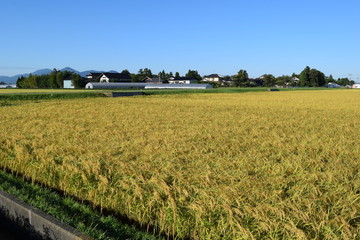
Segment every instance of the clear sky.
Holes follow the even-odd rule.
[[[188,69],[198,70],[201,75],[215,73],[232,75],[244,68],[252,78],[268,73],[278,76],[299,73],[307,66],[318,69],[328,75],[332,74],[335,78],[351,76],[353,80],[360,82],[360,0],[219,0],[173,0],[71,0],[54,1],[46,0],[0,0],[0,75],[12,75],[34,71],[43,68],[56,68],[71,67],[80,71],[93,69],[106,71],[127,69],[135,73],[141,68],[150,68],[154,74],[162,70],[185,74]]]

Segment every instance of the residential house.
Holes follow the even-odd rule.
[[[86,74],[86,78],[95,80],[96,79],[100,77],[102,73],[100,72],[90,72],[87,76]]]
[[[177,78],[170,78],[169,80],[169,84],[192,84],[196,83],[197,80],[192,78],[186,77],[179,77]]]
[[[360,84],[354,84],[353,83],[352,88],[360,88]]]
[[[108,82],[106,83],[113,82],[131,82],[131,79],[127,79],[129,78],[123,74],[119,73],[113,73],[105,72],[100,75],[100,82]]]
[[[207,82],[211,82],[220,83],[224,82],[224,77],[218,74],[209,74],[211,75],[206,75],[204,76],[202,81]]]
[[[147,83],[160,84],[165,84],[169,82],[167,80],[163,80],[159,77],[145,77],[143,80],[143,82]]]

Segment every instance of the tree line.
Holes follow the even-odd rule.
[[[265,74],[258,78],[249,78],[248,73],[244,70],[240,70],[236,75],[230,76],[233,81],[233,86],[240,87],[254,87],[258,86],[269,87],[277,86],[286,87],[321,87],[325,86],[329,83],[334,83],[342,86],[351,85],[355,83],[355,82],[347,78],[338,78],[336,81],[331,75],[327,77],[324,73],[316,69],[306,66],[304,70],[299,74],[294,73],[290,76],[288,75],[284,75],[277,77],[271,74]]]
[[[343,86],[355,84],[353,83],[355,82],[346,78],[340,78],[336,80],[331,75],[327,77],[325,74],[318,70],[307,66],[300,74],[284,75],[277,77],[271,74],[265,74],[258,78],[249,78],[247,71],[242,69],[235,75],[229,76],[224,76],[221,83],[211,83],[216,87],[220,86],[251,87],[272,87],[276,86],[289,87],[320,87],[324,86],[328,83],[335,83]],[[89,79],[83,78],[79,74],[67,71],[59,71],[55,68],[50,74],[40,75],[33,75],[31,74],[27,77],[19,77],[16,84],[18,88],[63,88],[63,80],[67,79],[71,79],[75,88],[84,88]],[[138,73],[131,73],[126,69],[120,72],[123,79],[128,79],[132,82],[142,82],[147,77],[159,77],[164,80],[181,77],[178,71],[174,73],[162,71],[157,74],[153,74],[150,68],[139,69]],[[195,80],[199,83],[203,80],[197,70],[190,70],[184,76]],[[98,81],[101,79],[90,79],[93,81]]]
[[[33,75],[31,74],[27,77],[22,76],[18,78],[16,84],[18,88],[63,88],[63,82],[65,79],[69,79],[71,78],[75,84],[74,87],[79,88],[86,86],[82,84],[81,85],[82,78],[79,74],[68,71],[59,71],[55,68],[50,74],[38,75]]]

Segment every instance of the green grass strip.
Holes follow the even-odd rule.
[[[19,100],[44,100],[59,99],[63,99],[84,98],[101,97],[105,97],[106,96],[102,93],[94,92],[78,92],[76,93],[30,93],[22,94],[24,93],[6,94],[0,94],[0,100],[14,101]]]
[[[65,197],[49,189],[32,184],[10,174],[0,171],[0,189],[43,211],[52,216],[67,224],[96,239],[106,240],[115,239],[143,239],[148,240],[163,239],[162,237],[156,236],[139,230],[136,226],[125,224],[120,221],[115,217],[110,215],[108,216],[103,215],[96,211],[86,204],[82,204],[70,197]]]

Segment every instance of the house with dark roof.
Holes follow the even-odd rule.
[[[206,75],[204,76],[202,81],[207,82],[213,82],[220,83],[224,81],[224,77],[218,74],[209,74],[211,75]]]
[[[166,80],[164,80],[159,77],[145,77],[143,80],[143,82],[147,83],[162,84],[168,83],[168,81]]]
[[[86,74],[86,78],[91,79],[96,79],[100,77],[102,73],[100,72],[90,72],[87,76]]]
[[[105,72],[100,75],[100,82],[131,82],[131,79],[127,78],[129,77],[124,74],[120,73],[115,73]]]

